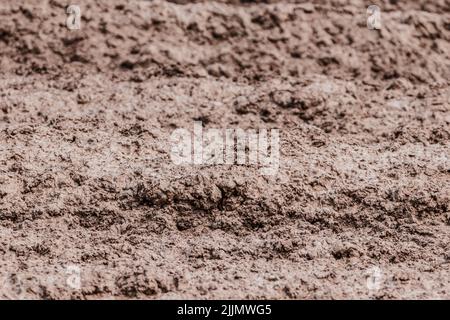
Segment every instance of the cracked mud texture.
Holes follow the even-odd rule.
[[[450,2],[446,0],[420,1],[378,1],[382,16],[382,30],[369,30],[366,26],[367,2],[358,0],[338,1],[76,1],[82,12],[81,30],[68,30],[65,25],[67,1],[1,1],[0,6],[0,298],[63,299],[131,298],[148,299],[171,298],[358,299],[450,299]],[[263,176],[255,165],[177,166],[171,162],[169,136],[177,127],[192,130],[194,121],[201,120],[206,128],[280,129],[280,165],[277,175]],[[75,266],[81,271],[81,288],[73,288],[69,269]]]

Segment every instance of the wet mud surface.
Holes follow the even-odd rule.
[[[366,25],[366,1],[77,1],[82,13],[81,30],[66,29],[66,1],[5,1],[0,2],[0,298],[63,299],[257,298],[270,299],[450,299],[450,1],[379,1],[383,28],[370,31]],[[192,130],[195,121],[202,121],[205,128],[280,129],[280,163],[276,175],[262,175],[257,165],[175,165],[171,160],[170,134],[177,128]],[[73,269],[80,276],[75,287]]]

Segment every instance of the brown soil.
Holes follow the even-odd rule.
[[[369,30],[366,26],[366,0],[284,1],[75,1],[82,9],[82,29],[71,31],[65,27],[67,1],[1,0],[0,13],[0,298],[60,299],[65,298],[272,298],[276,299],[371,298],[450,298],[450,1],[377,1],[382,13],[382,30]],[[256,166],[177,166],[170,161],[169,137],[175,128],[191,128],[199,118],[207,128],[279,128],[281,139],[280,168],[276,176],[262,176]],[[66,266],[78,266],[81,271],[81,290],[67,286]],[[375,287],[369,285],[374,268],[378,268]]]

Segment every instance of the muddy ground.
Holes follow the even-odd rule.
[[[0,297],[16,299],[181,298],[356,299],[450,299],[450,1],[379,1],[383,28],[369,31],[366,24],[367,1],[121,1],[24,1],[2,0],[0,4]],[[197,119],[207,128],[280,129],[280,164],[276,175],[262,175],[257,165],[176,165],[171,161],[169,137],[176,128],[191,129]],[[80,31],[66,28],[66,9],[68,4],[79,4],[82,16]]]

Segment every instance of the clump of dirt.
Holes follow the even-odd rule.
[[[450,298],[450,8],[447,1],[379,1],[383,28],[370,31],[366,25],[367,2],[361,1],[167,1],[78,1],[82,15],[80,31],[66,28],[66,1],[1,1],[0,12],[0,298],[62,299],[129,298],[262,298],[266,299],[380,298]],[[280,133],[280,163],[276,175],[263,175],[256,164],[224,165],[176,165],[171,159],[170,135],[177,127],[193,131],[194,121],[202,121],[204,129],[278,129]]]

